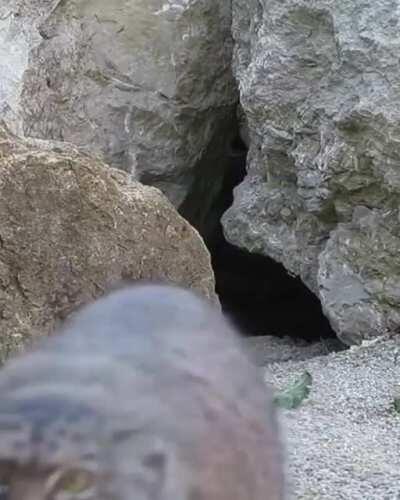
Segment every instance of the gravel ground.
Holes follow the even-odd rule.
[[[275,362],[301,360],[305,360],[320,355],[325,355],[331,352],[340,350],[344,346],[336,339],[332,338],[326,339],[322,342],[321,341],[310,343],[300,339],[295,339],[291,337],[285,337],[281,338],[274,336],[256,336],[254,337],[247,337],[245,341],[250,351],[250,354],[257,365],[262,366]]]
[[[400,380],[400,340],[383,340],[379,339],[345,351],[301,360],[274,362],[265,367],[265,379],[277,389],[284,387],[296,378],[306,369],[312,374],[313,382],[310,397],[296,410],[281,410],[282,429],[285,437],[288,456],[289,498],[299,500],[339,500],[343,499],[388,500],[400,500],[400,415],[393,410],[393,398]]]

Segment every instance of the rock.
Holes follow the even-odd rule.
[[[285,2],[278,0],[251,1],[237,0],[233,3],[234,71],[241,90],[241,104],[246,117],[246,132],[250,141],[247,178],[235,191],[235,202],[223,217],[224,233],[230,242],[249,251],[266,255],[282,263],[292,273],[300,276],[304,283],[321,298],[324,310],[340,338],[348,344],[358,343],[364,338],[378,335],[399,325],[400,309],[398,282],[400,259],[398,251],[400,244],[399,194],[400,190],[400,95],[398,91],[399,69],[399,16],[391,0],[356,2],[345,0],[339,2],[290,0]],[[364,210],[363,223],[355,221]]]
[[[354,210],[353,222],[346,224],[340,224],[332,234],[325,248],[320,255],[318,277],[320,295],[325,309],[329,314],[333,328],[349,343],[359,343],[361,338],[372,338],[378,333],[394,331],[400,326],[400,259],[398,255],[400,242],[400,235],[398,231],[398,223],[389,210],[386,214],[381,210],[369,210],[364,208],[361,212]]]
[[[37,138],[67,141],[103,153],[107,162],[132,174],[136,180],[159,187],[176,206],[180,205],[209,162],[213,162],[213,176],[203,191],[203,204],[214,193],[209,188],[218,180],[234,118],[237,93],[231,69],[232,40],[230,32],[231,20],[230,2],[223,0],[178,0],[174,3],[161,0],[136,0],[129,2],[94,0],[49,1],[45,0],[3,0],[0,9],[0,113],[15,132]]]
[[[82,304],[98,296],[121,280],[156,280],[170,282],[196,290],[215,302],[214,281],[209,255],[199,235],[176,211],[159,190],[131,181],[126,173],[113,169],[68,145],[33,140],[23,141],[14,137],[3,126],[0,130],[0,326],[2,350],[0,361],[11,351],[24,344],[27,339],[50,333],[58,321]]]

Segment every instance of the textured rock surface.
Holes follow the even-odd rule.
[[[321,298],[323,308],[340,337],[350,344],[400,325],[399,275],[400,271],[400,221],[399,217],[400,171],[400,60],[399,12],[393,0],[354,2],[350,0],[331,1],[273,0],[253,1],[233,0],[233,32],[235,40],[234,70],[238,80],[251,143],[248,158],[248,176],[236,190],[234,204],[223,218],[225,233],[230,242],[254,252],[267,255],[283,263],[288,270],[297,275]]]
[[[0,308],[1,356],[24,342],[24,337],[49,333],[57,320],[64,317],[79,305],[99,295],[120,280],[150,279],[171,282],[194,289],[215,301],[214,282],[209,255],[198,233],[181,218],[173,207],[158,190],[131,181],[126,173],[113,169],[67,145],[31,140],[29,144],[12,137],[4,128],[0,128]]]
[[[134,178],[161,188],[177,206],[182,201],[190,187],[209,161],[218,160],[225,154],[227,134],[232,125],[237,94],[231,71],[232,40],[230,35],[231,15],[230,3],[225,0],[136,0],[128,2],[117,0],[2,0],[0,7],[0,114],[14,130],[38,138],[69,141],[80,146],[89,145],[93,150],[103,152],[108,163],[134,174]],[[205,188],[203,196],[211,196],[213,192]],[[214,182],[218,176],[214,168]]]

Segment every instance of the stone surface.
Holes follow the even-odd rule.
[[[241,102],[246,118],[244,133],[250,138],[247,178],[235,191],[235,201],[223,218],[226,238],[232,243],[253,252],[267,255],[280,262],[292,273],[298,275],[320,297],[324,310],[341,339],[350,344],[395,328],[400,324],[399,278],[400,249],[400,88],[398,83],[400,76],[400,15],[394,0],[354,2],[350,0],[331,1],[277,0],[250,1],[233,0],[234,70],[240,86]]]
[[[175,283],[198,291],[215,302],[214,281],[209,255],[198,233],[182,218],[159,190],[131,181],[126,173],[113,169],[68,145],[33,140],[23,141],[14,137],[3,126],[0,130],[0,327],[1,361],[8,352],[23,344],[26,338],[50,333],[57,322],[78,306],[102,294],[108,288],[123,280],[160,280]]]
[[[204,188],[202,204],[206,205],[215,192],[211,189],[218,181],[218,164],[222,173],[227,140],[232,126],[237,93],[231,69],[232,39],[230,34],[231,18],[230,2],[223,0],[137,0],[126,2],[119,0],[2,0],[0,7],[0,114],[15,131],[38,138],[68,141],[104,154],[107,162],[132,174],[135,179],[161,188],[176,206],[180,204],[209,163],[214,162],[213,177]]]

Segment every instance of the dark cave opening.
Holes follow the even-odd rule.
[[[219,243],[213,247],[212,261],[216,279],[216,289],[219,296],[223,310],[239,328],[242,333],[247,336],[272,335],[281,337],[286,336],[312,341],[336,337],[327,319],[323,314],[319,300],[299,279],[289,275],[283,266],[267,257],[246,252],[226,242],[222,237]]]
[[[220,221],[222,215],[233,203],[233,188],[242,181],[246,173],[246,161],[247,149],[238,135],[231,145],[229,156],[230,167],[225,170],[218,199],[214,203],[207,217],[212,229],[205,232],[200,230],[210,251],[216,279],[216,288],[223,310],[233,321],[245,336],[272,335],[280,337],[287,336],[312,342],[337,337],[323,313],[319,300],[299,279],[289,275],[282,265],[267,257],[250,253],[233,246],[225,240],[221,223],[215,221]]]

